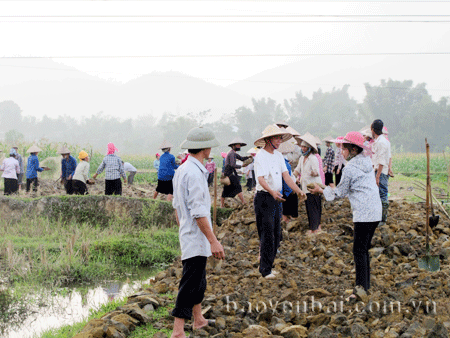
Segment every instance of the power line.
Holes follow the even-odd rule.
[[[323,18],[328,17],[335,18],[333,17],[344,18],[357,18],[368,17],[372,18],[393,17],[450,17],[450,14],[391,14],[393,15],[385,14],[311,14],[307,14],[299,15],[294,14],[290,15],[0,15],[0,18]]]
[[[197,24],[202,23],[220,24],[225,23],[242,23],[246,24],[253,23],[323,23],[449,23],[450,20],[219,20],[215,21],[199,20],[143,20],[135,21],[123,20],[119,21],[115,20],[102,21],[98,20],[73,20],[69,21],[59,20],[44,20],[14,21],[2,20],[0,23],[73,23],[104,23],[102,24],[132,23],[136,24],[143,23],[178,23],[182,24],[193,23]]]
[[[423,55],[450,55],[450,52],[380,52],[378,53],[303,53],[281,54],[209,54],[211,55],[203,54],[194,54],[176,55],[172,54],[160,55],[102,55],[104,56],[96,55],[87,56],[89,55],[55,56],[57,55],[49,56],[0,56],[0,59],[44,59],[48,58],[63,59],[106,59],[137,58],[213,58],[228,57],[232,58],[239,57],[292,57],[315,56],[399,56],[406,55],[410,56]]]

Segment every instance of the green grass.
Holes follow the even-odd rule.
[[[108,313],[114,311],[118,307],[123,305],[126,303],[126,299],[121,300],[114,300],[105,304],[101,305],[99,309],[91,310],[89,316],[84,320],[80,322],[76,323],[72,325],[67,325],[57,329],[53,329],[46,331],[38,336],[41,338],[72,338],[75,334],[79,333],[90,320],[95,318],[99,318]]]
[[[92,282],[108,278],[112,275],[119,275],[134,269],[145,268],[157,268],[169,263],[179,255],[178,228],[168,228],[162,229],[152,226],[146,228],[125,226],[119,223],[114,223],[106,227],[75,223],[53,222],[45,218],[36,218],[17,222],[13,224],[0,219],[0,264],[3,276],[8,278],[11,285],[40,285],[63,286],[79,283]]]
[[[402,153],[398,154],[395,154],[392,159],[392,169],[394,173],[403,173],[414,178],[426,179],[426,173],[427,167],[426,154],[422,153]],[[430,154],[430,172],[432,173],[431,178],[433,182],[447,182],[448,170],[448,166],[450,162],[450,156],[448,153],[444,159],[444,154],[438,153]]]

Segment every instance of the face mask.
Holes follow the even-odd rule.
[[[241,150],[241,148],[239,147],[235,147],[235,151],[237,152]]]
[[[303,149],[301,152],[303,156],[307,156],[311,151],[311,148],[307,148],[309,149],[305,152],[303,152]]]

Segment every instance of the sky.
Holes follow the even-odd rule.
[[[311,58],[319,58],[328,65],[335,63],[337,72],[343,58],[357,69],[381,62],[391,53],[398,61],[399,67],[414,75],[414,70],[419,67],[415,53],[427,53],[420,56],[420,62],[443,64],[450,58],[450,2],[424,1],[384,1],[380,2],[360,1],[160,1],[0,1],[0,64],[7,65],[12,56],[26,66],[31,57],[46,57],[104,79],[123,82],[154,71],[179,71],[224,87],[266,70]],[[442,95],[450,95],[450,84],[434,81]],[[428,81],[423,75],[419,80]],[[436,68],[441,76],[443,70]]]

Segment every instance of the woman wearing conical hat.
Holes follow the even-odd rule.
[[[26,185],[26,191],[29,192],[30,190],[31,184],[33,184],[33,191],[37,193],[37,188],[39,184],[38,181],[38,177],[37,172],[41,172],[45,170],[50,170],[47,168],[41,168],[39,165],[39,161],[37,155],[42,150],[35,145],[34,145],[27,150],[30,155],[27,161],[27,167],[26,176],[27,180]]]
[[[237,153],[242,147],[247,145],[240,137],[236,137],[228,146],[232,148],[227,154],[225,161],[223,172],[224,175],[229,177],[231,184],[224,186],[221,198],[221,207],[225,207],[225,198],[231,197],[233,198],[237,195],[243,204],[245,203],[240,182],[240,178],[237,173],[237,169],[242,167],[236,163],[238,159],[239,160],[244,161],[252,157],[250,156],[242,157]]]
[[[290,176],[282,154],[277,150],[281,144],[293,136],[275,125],[269,125],[264,130],[261,137],[254,142],[254,145],[262,148],[256,156],[254,161],[256,181],[256,194],[254,200],[254,207],[259,238],[260,240],[260,265],[259,270],[263,277],[269,279],[276,278],[277,272],[273,270],[274,261],[279,247],[281,236],[281,213],[280,202],[284,201],[281,193],[283,180],[297,194],[303,199],[304,194],[295,183]]]
[[[307,188],[307,185],[311,183],[318,183],[323,184],[319,174],[320,172],[319,162],[316,156],[317,152],[317,141],[315,137],[309,133],[307,133],[297,138],[302,149],[302,155],[297,166],[294,171],[294,174],[298,177],[297,179],[300,183],[302,190],[306,195],[305,205],[309,223],[309,227],[308,234],[314,234],[321,231],[321,222],[322,204],[321,197],[310,193]]]
[[[61,181],[64,185],[67,194],[69,195],[73,194],[73,176],[75,172],[77,166],[77,162],[75,158],[71,156],[71,152],[66,146],[62,146],[58,152],[62,156],[61,165]]]
[[[175,172],[178,167],[176,163],[174,155],[170,154],[171,147],[173,147],[171,143],[166,140],[159,146],[163,153],[160,157],[160,163],[158,171],[158,183],[153,198],[156,199],[159,193],[167,195],[166,197],[167,201],[171,201],[173,196],[173,182],[172,182]]]

